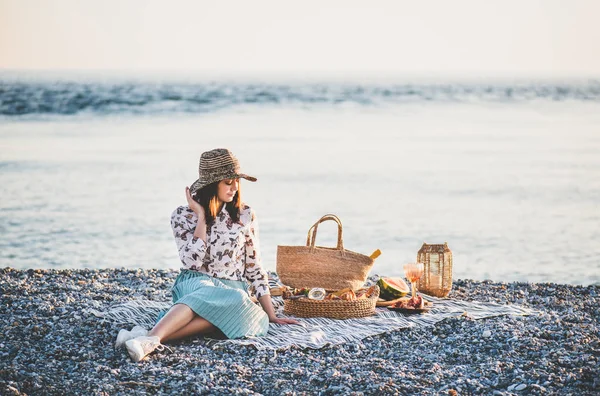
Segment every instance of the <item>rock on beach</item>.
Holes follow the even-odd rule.
[[[424,395],[453,394],[562,394],[595,395],[600,393],[600,297],[600,286],[584,286],[456,280],[450,298],[519,305],[536,309],[538,314],[520,317],[503,316],[474,321],[467,314],[444,320],[432,326],[403,329],[367,338],[360,342],[317,349],[257,350],[253,347],[209,342],[201,337],[169,345],[172,350],[155,353],[141,363],[132,363],[124,350],[115,350],[112,345],[120,328],[85,312],[89,308],[101,309],[139,297],[159,301],[169,301],[171,287],[178,273],[171,270],[88,269],[68,270],[23,270],[0,268],[0,395],[61,394],[106,395],[156,394],[325,395],[415,394]]]

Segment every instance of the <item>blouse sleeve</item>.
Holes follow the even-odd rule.
[[[184,268],[194,270],[201,267],[206,253],[206,244],[202,239],[194,237],[195,226],[190,228],[188,215],[189,216],[193,215],[184,207],[178,207],[173,213],[171,217],[171,225],[178,250],[180,259],[183,264]]]
[[[255,213],[252,210],[251,215],[251,221],[245,232],[245,275],[247,279],[255,289],[256,297],[259,298],[265,295],[270,295],[270,292],[268,282],[268,275],[261,266],[261,262],[259,246],[258,225]]]

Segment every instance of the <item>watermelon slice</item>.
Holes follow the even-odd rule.
[[[392,300],[406,296],[410,292],[410,288],[402,278],[393,278],[381,277],[377,283],[380,288],[380,298],[387,300]]]

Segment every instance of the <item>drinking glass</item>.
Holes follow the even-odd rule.
[[[416,283],[424,273],[424,263],[408,263],[404,265],[405,277],[411,282],[412,297],[416,297],[417,289]]]

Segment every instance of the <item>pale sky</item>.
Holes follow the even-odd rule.
[[[417,73],[600,76],[600,1],[564,0],[444,0],[436,1],[318,0],[276,1],[246,0],[240,1],[142,0],[0,0],[0,69],[55,69],[173,71],[244,73]]]

